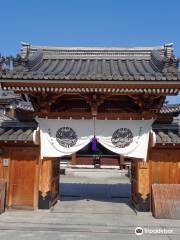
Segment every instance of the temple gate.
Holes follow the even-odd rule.
[[[166,45],[158,47],[138,48],[62,48],[38,46],[33,46],[29,44],[22,44],[21,54],[14,58],[1,58],[0,63],[0,80],[2,91],[7,93],[7,99],[11,99],[8,94],[16,93],[16,108],[7,108],[8,117],[16,116],[16,120],[7,120],[2,122],[0,130],[1,153],[0,158],[0,177],[7,180],[7,192],[6,205],[9,206],[47,209],[54,205],[58,199],[59,189],[59,164],[60,158],[66,155],[71,157],[72,164],[76,164],[80,159],[76,154],[93,139],[109,150],[116,153],[121,163],[125,157],[129,157],[132,165],[132,176],[131,180],[132,186],[132,201],[137,209],[143,211],[151,211],[151,187],[153,183],[180,183],[180,172],[178,155],[180,151],[180,140],[177,134],[179,128],[173,124],[172,134],[169,135],[168,128],[167,119],[162,119],[162,109],[167,95],[177,95],[180,88],[180,73],[178,69],[178,62],[173,53],[172,45]],[[56,130],[56,140],[53,134],[54,122],[76,121],[88,121],[92,123],[92,131],[86,135],[81,134],[82,139],[87,136],[87,144],[83,143],[81,148],[77,147],[78,140],[73,128],[67,128],[66,124],[61,126],[61,131]],[[133,150],[125,151],[134,141],[134,136],[140,136],[146,133],[146,141],[143,147],[134,154]],[[134,128],[134,123],[152,121],[147,130],[142,133],[135,133],[139,126]],[[101,122],[111,123],[105,127],[104,136],[98,132],[101,123],[94,133],[93,123]],[[41,150],[46,148],[43,144],[48,138],[52,148],[56,147],[53,153],[49,149],[49,155]],[[119,127],[114,129],[114,136],[105,136],[108,128],[113,127],[113,121],[118,122]],[[53,121],[47,130],[42,131],[41,123],[38,119]],[[64,147],[61,137],[69,135],[71,139]],[[129,128],[125,126],[130,121]],[[126,145],[126,140],[131,142]],[[69,151],[74,146],[75,150]],[[139,141],[136,147],[141,145]],[[153,127],[154,133],[150,131]],[[156,134],[156,145],[154,140]],[[72,141],[76,143],[71,146]],[[21,95],[22,100],[18,100]],[[168,172],[168,176],[163,172]],[[131,127],[135,130],[130,131]],[[83,161],[87,161],[86,157]]]

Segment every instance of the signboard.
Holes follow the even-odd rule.
[[[4,167],[8,167],[9,165],[9,159],[3,159],[3,165]]]

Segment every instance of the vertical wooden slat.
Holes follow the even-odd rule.
[[[178,173],[178,162],[174,160],[173,161],[169,163],[169,182],[170,184],[177,183],[178,183],[178,177],[177,179]]]

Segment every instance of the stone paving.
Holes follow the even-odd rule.
[[[171,240],[180,239],[180,220],[156,219],[152,217],[150,213],[139,213],[135,211],[130,202],[130,186],[129,179],[118,170],[104,171],[99,170],[91,171],[85,170],[81,171],[77,170],[69,170],[65,176],[61,176],[61,185],[60,183],[61,194],[60,201],[50,210],[27,211],[19,210],[9,210],[0,216],[0,240],[10,240],[29,239],[37,240],[41,239],[45,240],[68,239],[66,240],[77,239],[96,239],[100,240],[133,239],[167,239]],[[135,235],[135,227],[142,227],[144,231],[143,235]],[[161,231],[161,234],[147,233],[144,232],[150,230]],[[162,231],[168,231],[172,234],[163,234]]]

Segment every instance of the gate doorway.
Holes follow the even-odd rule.
[[[66,174],[60,176],[60,194],[59,192],[60,202],[54,207],[58,212],[64,205],[68,208],[74,207],[76,210],[73,211],[81,211],[80,205],[85,207],[84,211],[90,210],[100,211],[98,210],[106,206],[111,209],[117,207],[118,205],[128,212],[133,212],[133,206],[131,202],[131,182],[130,175],[128,169],[121,169],[120,162],[120,156],[108,150],[98,143],[97,144],[96,151],[91,150],[93,145],[89,144],[75,154],[75,156],[69,157],[68,161],[66,156],[67,165],[62,173],[64,172]],[[64,159],[62,157],[61,161],[64,163]]]
[[[60,191],[59,195],[60,199],[59,203],[54,206],[54,211],[63,211],[79,212],[102,213],[107,211],[110,212],[114,212],[118,211],[124,213],[130,214],[134,214],[134,207],[131,201],[131,184],[130,179],[127,175],[127,171],[125,170],[122,171],[117,169],[70,169],[66,168],[66,174],[60,176]]]
[[[83,203],[88,201],[95,201],[100,203],[102,202],[123,203],[133,209],[135,208],[140,211],[150,211],[150,200],[149,177],[149,167],[148,163],[143,161],[139,159],[127,158],[131,163],[131,171],[124,169],[86,168],[67,167],[65,170],[65,175],[60,175],[60,189],[59,193],[60,203],[68,201],[75,202],[73,201],[79,202],[83,201]]]

